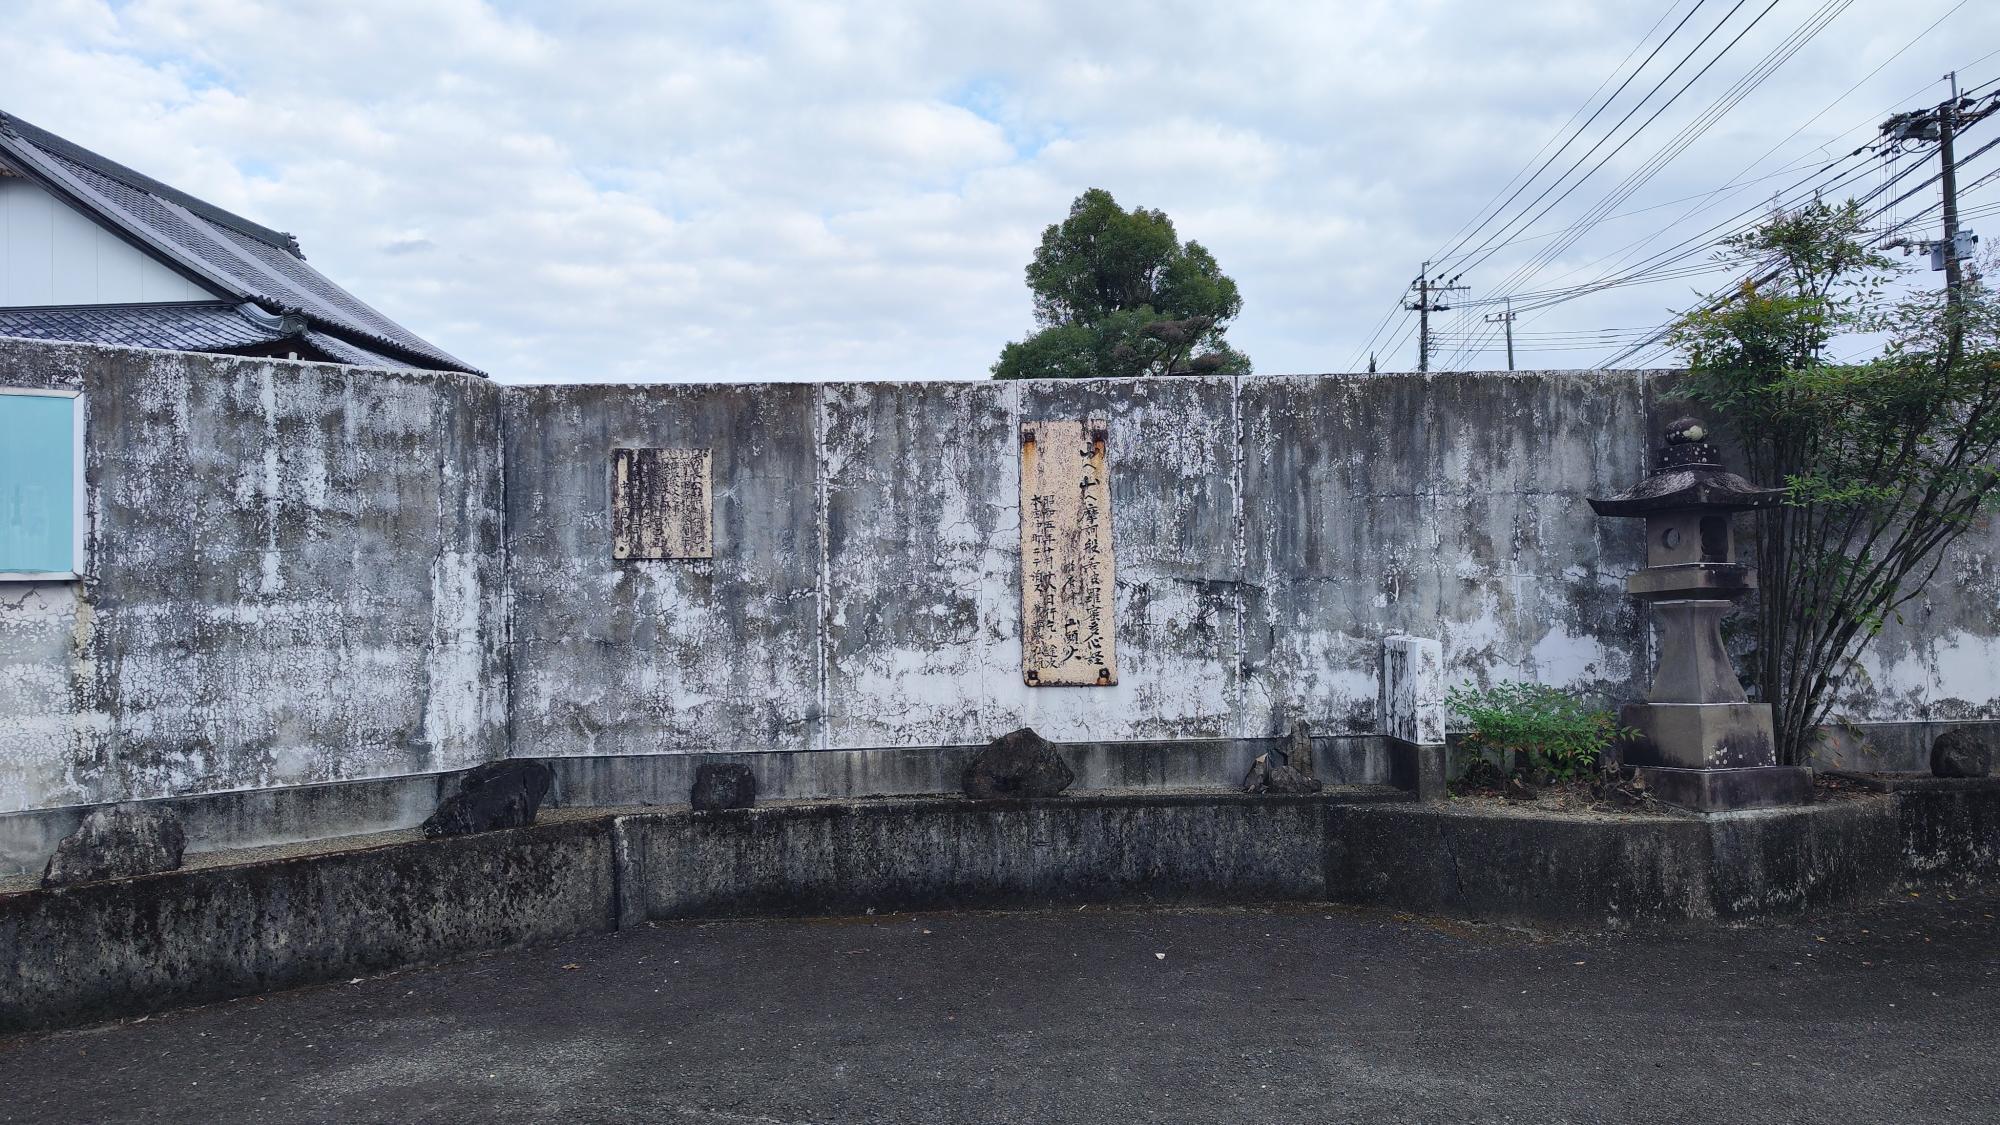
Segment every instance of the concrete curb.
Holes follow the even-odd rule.
[[[2000,783],[1978,787],[1875,794],[1816,806],[1709,818],[1657,816],[1565,817],[1525,810],[1422,805],[1387,787],[1354,787],[1312,796],[1254,797],[1232,792],[1103,794],[979,804],[953,797],[773,804],[734,812],[572,813],[535,827],[436,841],[418,840],[0,896],[0,1032],[41,1029],[355,976],[523,943],[544,942],[651,920],[1111,902],[1332,901],[1559,925],[1706,922],[1788,915],[1877,896],[1903,880],[1990,878],[2000,873]]]

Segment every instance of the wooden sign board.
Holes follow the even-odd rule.
[[[1115,571],[1108,466],[1108,421],[1101,419],[1026,422],[1022,424],[1020,482],[1023,658],[1024,680],[1030,686],[1115,686]]]
[[[618,448],[613,451],[611,493],[614,557],[619,560],[664,559],[704,559],[713,558],[711,475],[711,452],[707,449],[646,449]]]

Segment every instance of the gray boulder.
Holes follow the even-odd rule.
[[[754,805],[757,795],[756,777],[748,767],[741,764],[722,764],[708,763],[697,766],[690,799],[694,811],[710,811],[749,808]]]
[[[1054,745],[1029,728],[1022,728],[990,742],[965,768],[961,776],[962,789],[967,797],[978,800],[1056,796],[1074,781],[1074,774]]]
[[[43,872],[42,887],[55,887],[176,870],[181,866],[185,847],[185,833],[178,819],[167,811],[139,803],[124,803],[93,808],[76,831],[60,842]]]
[[[510,759],[479,766],[465,775],[458,793],[445,799],[422,827],[425,836],[435,838],[532,825],[553,780],[553,771],[547,764],[531,759]]]
[[[1244,792],[1251,793],[1307,794],[1322,791],[1322,782],[1310,773],[1312,750],[1310,729],[1304,722],[1296,723],[1287,739],[1288,749],[1273,749],[1254,759],[1243,784]]]
[[[1948,730],[1933,741],[1930,753],[1930,764],[1932,775],[1943,778],[1973,778],[1986,777],[1992,772],[1994,753],[1991,741],[1972,728],[1960,727]]]

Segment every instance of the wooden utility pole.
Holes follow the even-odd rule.
[[[1957,191],[1955,170],[1954,139],[1957,123],[1958,86],[1955,71],[1946,75],[1951,91],[1951,98],[1938,108],[1942,171],[1943,251],[1947,307],[1955,314],[1961,302],[1962,269],[1957,248],[1958,222]]]
[[[1513,326],[1515,315],[1511,310],[1511,298],[1507,298],[1503,313],[1489,314],[1484,318],[1487,323],[1505,323],[1507,368],[1511,372],[1515,369]]]
[[[1901,151],[1907,146],[1933,141],[1938,144],[1943,218],[1942,239],[1936,243],[1899,238],[1885,245],[1928,250],[1933,256],[1933,269],[1942,269],[1946,276],[1946,304],[1955,325],[1967,272],[1962,261],[1974,238],[1960,229],[1956,178],[1955,134],[2000,110],[2000,95],[1989,94],[1976,98],[1961,98],[1955,72],[1943,76],[1950,85],[1950,98],[1936,107],[1896,114],[1883,123],[1880,130],[1890,143],[1892,151]]]
[[[1441,294],[1447,296],[1453,292],[1469,291],[1469,287],[1458,283],[1459,274],[1443,282],[1430,280],[1428,271],[1429,263],[1425,261],[1418,277],[1409,287],[1418,294],[1414,303],[1405,301],[1404,307],[1420,313],[1418,371],[1428,373],[1431,350],[1428,316],[1431,312],[1448,310],[1452,307],[1435,296]]]

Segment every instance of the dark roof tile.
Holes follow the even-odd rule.
[[[372,357],[357,363],[479,372],[366,304],[307,264],[291,236],[254,223],[171,188],[14,117],[0,113],[0,152],[47,188],[150,247],[153,252],[238,301],[252,301],[268,310],[297,310],[323,335],[355,354]]]

